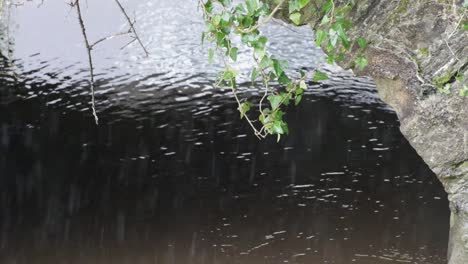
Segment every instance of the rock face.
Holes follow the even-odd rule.
[[[363,71],[355,70],[358,75],[367,75],[374,78],[380,97],[396,110],[401,123],[401,131],[423,159],[438,176],[448,194],[451,211],[450,235],[448,259],[450,264],[468,264],[468,97],[459,96],[459,91],[468,84],[468,31],[462,28],[468,17],[467,7],[463,7],[463,0],[417,0],[413,1],[407,0],[392,1],[384,0],[354,0],[355,4],[346,17],[356,26],[349,33],[354,37],[365,37],[370,44],[366,51],[361,51],[356,47],[352,47],[350,53],[341,64],[344,68],[352,68],[355,57],[364,53],[370,64]],[[313,28],[320,28],[321,15],[319,11],[325,0],[312,0],[303,12],[302,18],[304,23],[310,23]],[[277,17],[287,20],[287,3]],[[349,1],[334,1],[338,3]]]

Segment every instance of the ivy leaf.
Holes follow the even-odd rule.
[[[232,69],[226,69],[223,73],[223,79],[229,81],[235,78],[238,74],[238,72]]]
[[[222,6],[226,7],[230,5],[231,3],[231,1],[229,0],[219,0],[219,2],[220,2]]]
[[[297,106],[300,102],[302,99],[302,95],[299,95],[295,97],[295,106]]]
[[[336,33],[337,31],[338,36],[341,40],[342,43],[345,48],[349,48],[350,44],[348,36],[344,30],[343,26],[339,23],[337,23],[335,27]]]
[[[286,85],[290,83],[291,83],[291,81],[289,77],[283,72],[279,77],[278,80],[279,83]]]
[[[327,57],[327,62],[330,64],[334,64],[335,60],[335,56],[334,52],[330,52]]]
[[[247,12],[248,10],[249,15],[255,14],[253,13],[258,9],[260,4],[259,1],[260,0],[246,0]]]
[[[329,23],[330,21],[330,17],[328,15],[324,15],[324,16],[321,21],[321,25],[324,25]]]
[[[267,98],[270,102],[270,104],[273,111],[279,107],[283,97],[280,95],[271,95]]]
[[[299,11],[301,9],[299,0],[290,0],[289,3],[289,12],[290,14],[296,11]]]
[[[300,0],[298,1],[299,3],[300,9],[301,9],[307,5],[310,1],[311,0]]]
[[[324,13],[326,13],[332,8],[333,4],[333,1],[335,0],[330,0],[326,2],[325,5],[324,4],[321,11]]]
[[[229,54],[230,58],[234,61],[237,61],[238,49],[237,47],[234,47],[230,49]]]
[[[446,95],[451,94],[451,92],[452,86],[448,83],[446,84],[441,88],[438,88],[441,93],[446,94]]]
[[[211,64],[213,61],[214,56],[214,52],[213,49],[209,49],[208,54],[209,52],[209,63]]]
[[[298,12],[291,14],[289,17],[294,24],[299,25],[301,21],[301,14]]]
[[[290,101],[292,98],[292,94],[288,93],[282,93],[280,94],[282,98],[282,103],[287,106],[289,105]]]
[[[265,68],[267,68],[273,65],[273,63],[272,59],[267,56],[264,56],[260,62],[260,67]]]
[[[460,88],[459,95],[462,96],[467,97],[468,95],[468,86],[466,85],[465,84],[461,90]]]
[[[307,85],[303,79],[301,82],[300,80],[299,87],[300,89],[305,90],[307,89]]]
[[[362,70],[368,65],[368,62],[366,58],[362,56],[360,56],[356,58],[355,62],[359,69]]]
[[[281,121],[276,121],[273,123],[272,130],[274,134],[278,134],[280,135],[285,133],[285,130],[284,132],[282,124],[283,122]]]
[[[326,36],[326,32],[322,30],[317,30],[315,34],[315,42],[317,47],[320,47],[324,40]]]
[[[279,60],[273,59],[273,66],[275,73],[277,76],[281,76],[281,75],[287,67],[288,66],[288,62],[283,60]]]
[[[336,31],[332,28],[330,28],[329,31],[330,42],[333,47],[335,47],[338,39],[338,35]]]
[[[218,26],[219,25],[221,21],[221,16],[217,14],[215,15],[213,15],[212,19],[212,23],[214,26]]]
[[[251,108],[251,103],[249,102],[245,102],[241,103],[239,107],[238,108],[238,109],[240,113],[240,118],[242,119],[247,113]]]
[[[255,68],[254,68],[251,73],[250,79],[251,77],[251,81],[253,84],[259,75],[259,73],[257,69]]]
[[[246,10],[244,5],[242,4],[240,4],[236,6],[235,9],[236,11],[240,13],[244,13],[248,11]]]
[[[327,80],[330,78],[324,73],[318,70],[315,73],[315,74],[312,80],[316,82]]]
[[[213,9],[212,1],[211,0],[207,1],[204,5],[205,9],[208,13],[210,13],[214,10]]]

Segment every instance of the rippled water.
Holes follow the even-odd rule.
[[[287,116],[291,134],[278,143],[273,139],[258,141],[238,115],[231,95],[226,91],[211,88],[217,65],[208,65],[205,49],[200,44],[200,33],[203,28],[194,0],[122,1],[138,17],[137,27],[151,54],[147,59],[136,44],[120,50],[129,40],[124,37],[105,42],[94,54],[98,73],[97,104],[101,124],[96,127],[90,114],[85,52],[74,12],[61,1],[47,1],[38,9],[34,3],[9,10],[8,30],[4,29],[0,77],[0,263],[149,263],[172,264],[350,263],[445,263],[448,228],[448,209],[445,195],[437,179],[400,134],[396,115],[378,99],[371,81],[329,66],[323,69],[333,74],[332,80],[324,85],[313,84],[299,107],[289,109]],[[292,28],[275,21],[264,30],[272,39],[271,49],[277,56],[290,58],[293,68],[308,68],[321,65],[322,53],[313,48],[312,32],[307,28]],[[111,1],[88,1],[85,17],[92,39],[125,29],[125,22]],[[258,101],[258,93],[246,83],[242,95]],[[243,52],[238,68],[245,73],[251,63]]]

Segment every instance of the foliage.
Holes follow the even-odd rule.
[[[207,30],[203,33],[202,40],[214,43],[216,48],[208,51],[210,63],[217,54],[223,63],[225,68],[218,74],[217,86],[230,88],[236,99],[241,118],[245,118],[252,128],[257,137],[264,138],[269,135],[276,135],[279,141],[280,136],[288,133],[288,127],[284,119],[284,108],[291,104],[299,104],[306,89],[308,79],[317,82],[323,81],[328,79],[327,75],[317,70],[313,74],[300,72],[300,77],[294,79],[286,72],[288,62],[275,57],[267,51],[268,38],[261,33],[259,28],[273,18],[274,14],[283,8],[287,8],[290,20],[297,25],[301,24],[301,10],[309,4],[310,0],[276,0],[276,6],[271,7],[266,3],[259,0],[244,0],[234,2],[230,0],[199,0],[199,5],[202,10]],[[321,10],[321,29],[316,31],[316,45],[325,47],[328,55],[327,62],[333,63],[344,58],[344,54],[351,46],[351,40],[346,31],[352,27],[352,23],[343,16],[351,9],[351,2],[337,9],[334,0],[327,0]],[[264,92],[258,106],[258,119],[251,119],[253,104],[246,99],[240,99],[237,90],[238,73],[231,64],[237,62],[239,47],[234,46],[232,39],[236,35],[240,37],[242,44],[248,47],[255,62],[250,74],[252,85],[259,84],[263,85]],[[361,56],[355,60],[356,66],[362,69],[367,65],[367,60]],[[365,49],[368,42],[360,37],[357,41],[359,49]],[[272,83],[279,84],[284,88],[280,90],[273,90],[269,88]],[[265,100],[269,101],[269,106],[264,108]]]

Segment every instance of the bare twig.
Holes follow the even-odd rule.
[[[111,39],[115,37],[133,33],[133,39],[127,44],[123,48],[127,46],[134,41],[137,40],[145,53],[148,57],[149,53],[144,45],[140,39],[134,26],[135,22],[131,20],[124,8],[118,0],[114,0],[127,20],[129,25],[129,30],[125,31],[101,38],[96,41],[92,43],[89,40],[86,31],[86,29],[81,11],[80,0],[71,0],[70,6],[76,8],[79,23],[85,44],[87,52],[89,68],[90,77],[89,81],[90,83],[91,97],[91,104],[93,115],[95,119],[96,124],[98,124],[98,117],[96,112],[95,99],[95,90],[94,69],[92,53],[93,48],[97,45],[107,40]]]
[[[90,43],[87,36],[86,30],[83,19],[80,6],[80,0],[76,0],[73,2],[71,2],[71,6],[75,7],[77,11],[78,19],[81,30],[87,51],[89,68],[90,76],[90,81],[89,79],[90,84],[91,94],[91,103],[93,115],[95,119],[96,124],[98,124],[98,120],[99,120],[96,112],[95,101],[94,80],[94,72],[93,61],[91,52],[93,47]]]
[[[138,42],[145,53],[147,57],[148,55],[149,57],[149,53],[139,37],[137,32],[134,26],[134,21],[133,23],[122,5],[119,0],[114,0],[119,7],[121,11],[127,20],[129,24],[131,32],[133,32],[135,38]]]
[[[104,41],[109,40],[115,37],[129,34],[131,33],[131,32],[130,28],[128,31],[118,33],[108,36],[102,38],[96,41],[90,45],[91,48],[95,48],[93,47],[100,43]]]

